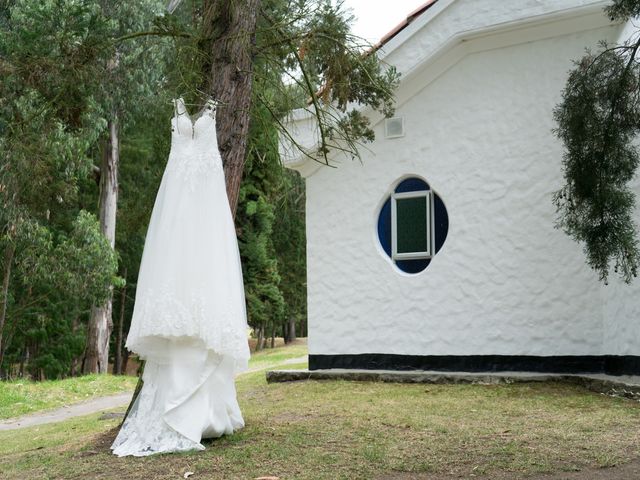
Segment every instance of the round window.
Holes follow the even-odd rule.
[[[431,189],[426,181],[418,177],[408,177],[399,182],[383,204],[378,217],[378,237],[383,250],[401,271],[413,274],[423,271],[430,263],[432,259],[440,250],[447,236],[449,223],[446,207],[437,193]]]

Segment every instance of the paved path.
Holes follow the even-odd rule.
[[[12,430],[45,424],[63,421],[71,418],[90,414],[101,411],[128,405],[131,400],[133,392],[120,393],[122,394],[100,397],[88,401],[67,406],[55,410],[44,412],[39,412],[11,419],[0,421],[0,431]],[[301,363],[308,360],[308,356],[304,356],[286,360],[276,365],[269,365],[250,369],[242,374],[254,372],[296,363]]]
[[[280,367],[282,365],[286,365],[299,363],[308,362],[308,356],[307,355],[298,357],[285,360],[281,362],[276,365],[270,365],[252,368],[251,368],[242,374],[258,371],[267,370],[267,369]]]
[[[2,421],[0,423],[0,431],[11,430],[67,420],[67,419],[117,407],[123,405],[127,405],[130,401],[132,396],[132,392],[127,392],[121,394],[101,397],[85,402],[66,406],[55,410],[44,412],[40,412]]]

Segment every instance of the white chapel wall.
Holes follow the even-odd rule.
[[[396,110],[405,120],[406,137],[398,139],[384,139],[382,122],[376,126],[377,141],[362,153],[362,162],[336,159],[339,168],[321,168],[307,179],[308,285],[309,345],[310,354],[391,353],[410,355],[598,355],[625,351],[633,341],[606,340],[603,328],[603,293],[596,275],[586,266],[580,247],[554,226],[555,212],[550,196],[561,184],[560,161],[563,149],[553,134],[552,108],[558,101],[572,60],[582,56],[585,47],[615,36],[615,28],[611,27],[471,54],[467,56]],[[446,203],[451,228],[443,248],[424,272],[413,276],[397,272],[380,248],[376,228],[378,209],[393,181],[407,174],[422,175]],[[632,325],[619,330],[637,343],[639,329]]]

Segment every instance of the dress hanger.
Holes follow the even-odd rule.
[[[180,116],[185,115],[192,125],[192,134],[193,132],[193,128],[199,119],[205,115],[209,115],[215,119],[217,108],[226,103],[215,100],[212,98],[208,98],[203,105],[199,103],[186,103],[182,97],[169,100],[174,105],[174,116],[176,119]],[[186,107],[189,106],[201,106],[199,111],[192,115]],[[177,124],[178,131],[179,133],[179,127]]]
[[[205,106],[210,103],[211,103],[216,107],[227,105],[227,103],[209,97],[204,103]],[[186,106],[201,106],[204,104],[200,103],[188,103],[183,101],[182,97],[178,97],[170,100],[167,102],[172,103],[172,104],[178,100],[182,100],[182,104]]]

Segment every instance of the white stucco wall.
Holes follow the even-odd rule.
[[[561,145],[552,134],[552,111],[560,96],[572,59],[581,57],[586,46],[594,46],[601,39],[615,39],[620,27],[606,27],[506,46],[470,52],[435,77],[428,69],[414,74],[410,83],[417,92],[403,99],[396,112],[405,119],[406,137],[385,140],[382,122],[375,127],[377,141],[362,153],[362,162],[334,159],[335,168],[320,168],[307,178],[307,209],[309,352],[315,354],[393,353],[412,355],[573,355],[638,354],[640,323],[634,320],[640,311],[638,287],[601,286],[595,274],[586,266],[580,246],[554,228],[555,212],[550,198],[561,183]],[[428,268],[418,275],[400,273],[380,248],[376,228],[379,209],[395,180],[410,173],[423,176],[446,203],[450,225],[447,240]]]

